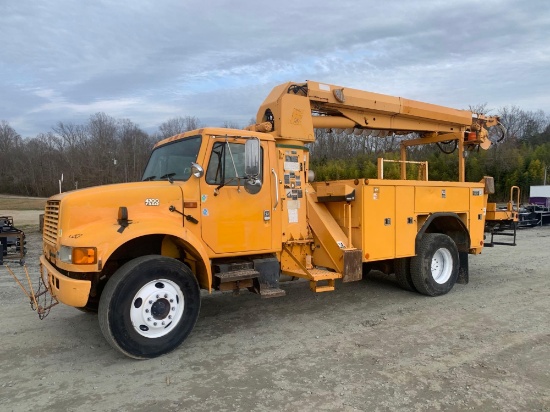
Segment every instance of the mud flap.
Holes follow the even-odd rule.
[[[468,284],[469,282],[469,269],[468,260],[469,254],[466,252],[459,252],[459,272],[458,277],[456,283],[461,284]]]
[[[343,250],[343,258],[344,262],[343,269],[343,282],[347,282],[358,281],[362,279],[362,249],[352,249],[348,250]]]
[[[267,258],[253,259],[254,269],[259,272],[259,277],[255,288],[252,288],[252,292],[259,293],[262,298],[280,297],[286,295],[285,291],[279,288],[280,268],[280,263],[275,257]]]

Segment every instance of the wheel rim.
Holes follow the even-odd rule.
[[[450,251],[444,248],[439,248],[434,254],[432,258],[431,267],[431,273],[434,280],[439,284],[443,284],[448,281],[451,276],[453,265],[452,255],[451,255]]]
[[[175,282],[164,279],[158,279],[145,284],[136,294],[133,299],[130,310],[130,315],[132,324],[136,332],[145,337],[150,338],[157,338],[165,335],[171,332],[178,324],[181,320],[184,310],[184,297],[179,286]]]

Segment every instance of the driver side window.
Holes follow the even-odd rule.
[[[216,142],[213,147],[206,174],[206,183],[214,185],[222,185],[233,186],[242,185],[245,177],[245,145],[240,143]],[[263,158],[263,148],[261,154],[261,163]],[[261,173],[259,179],[263,180]]]

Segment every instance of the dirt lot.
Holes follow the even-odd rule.
[[[349,284],[337,284],[336,292],[314,295],[303,282],[285,283],[287,297],[263,300],[247,292],[236,298],[230,294],[205,295],[198,323],[188,340],[177,350],[163,357],[146,361],[129,360],[111,349],[103,339],[95,316],[62,306],[55,307],[44,321],[40,321],[14,283],[0,266],[0,317],[2,326],[0,360],[0,404],[5,411],[66,411],[283,410],[287,411],[348,410],[380,411],[391,410],[432,411],[437,410],[522,411],[550,411],[550,226],[519,231],[518,247],[485,248],[483,255],[470,259],[471,280],[469,285],[458,285],[446,296],[430,298],[400,290],[392,277],[376,272],[365,281]],[[27,227],[29,252],[27,262],[31,273],[36,274],[41,238],[36,226]]]

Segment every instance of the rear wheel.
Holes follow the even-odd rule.
[[[400,287],[404,289],[410,291],[415,292],[417,291],[412,281],[412,277],[410,269],[410,258],[399,258],[394,260],[394,268],[396,280]]]
[[[108,282],[101,296],[98,312],[100,327],[107,341],[116,349],[130,357],[140,359],[153,358],[172,351],[184,341],[194,327],[200,310],[200,291],[196,278],[187,266],[175,259],[159,256],[145,256],[133,260],[122,266]]]
[[[453,240],[447,235],[436,233],[428,233],[422,237],[416,256],[411,258],[410,269],[412,282],[417,291],[428,296],[435,296],[442,295],[450,291],[456,282],[459,270],[459,255],[457,247]]]

